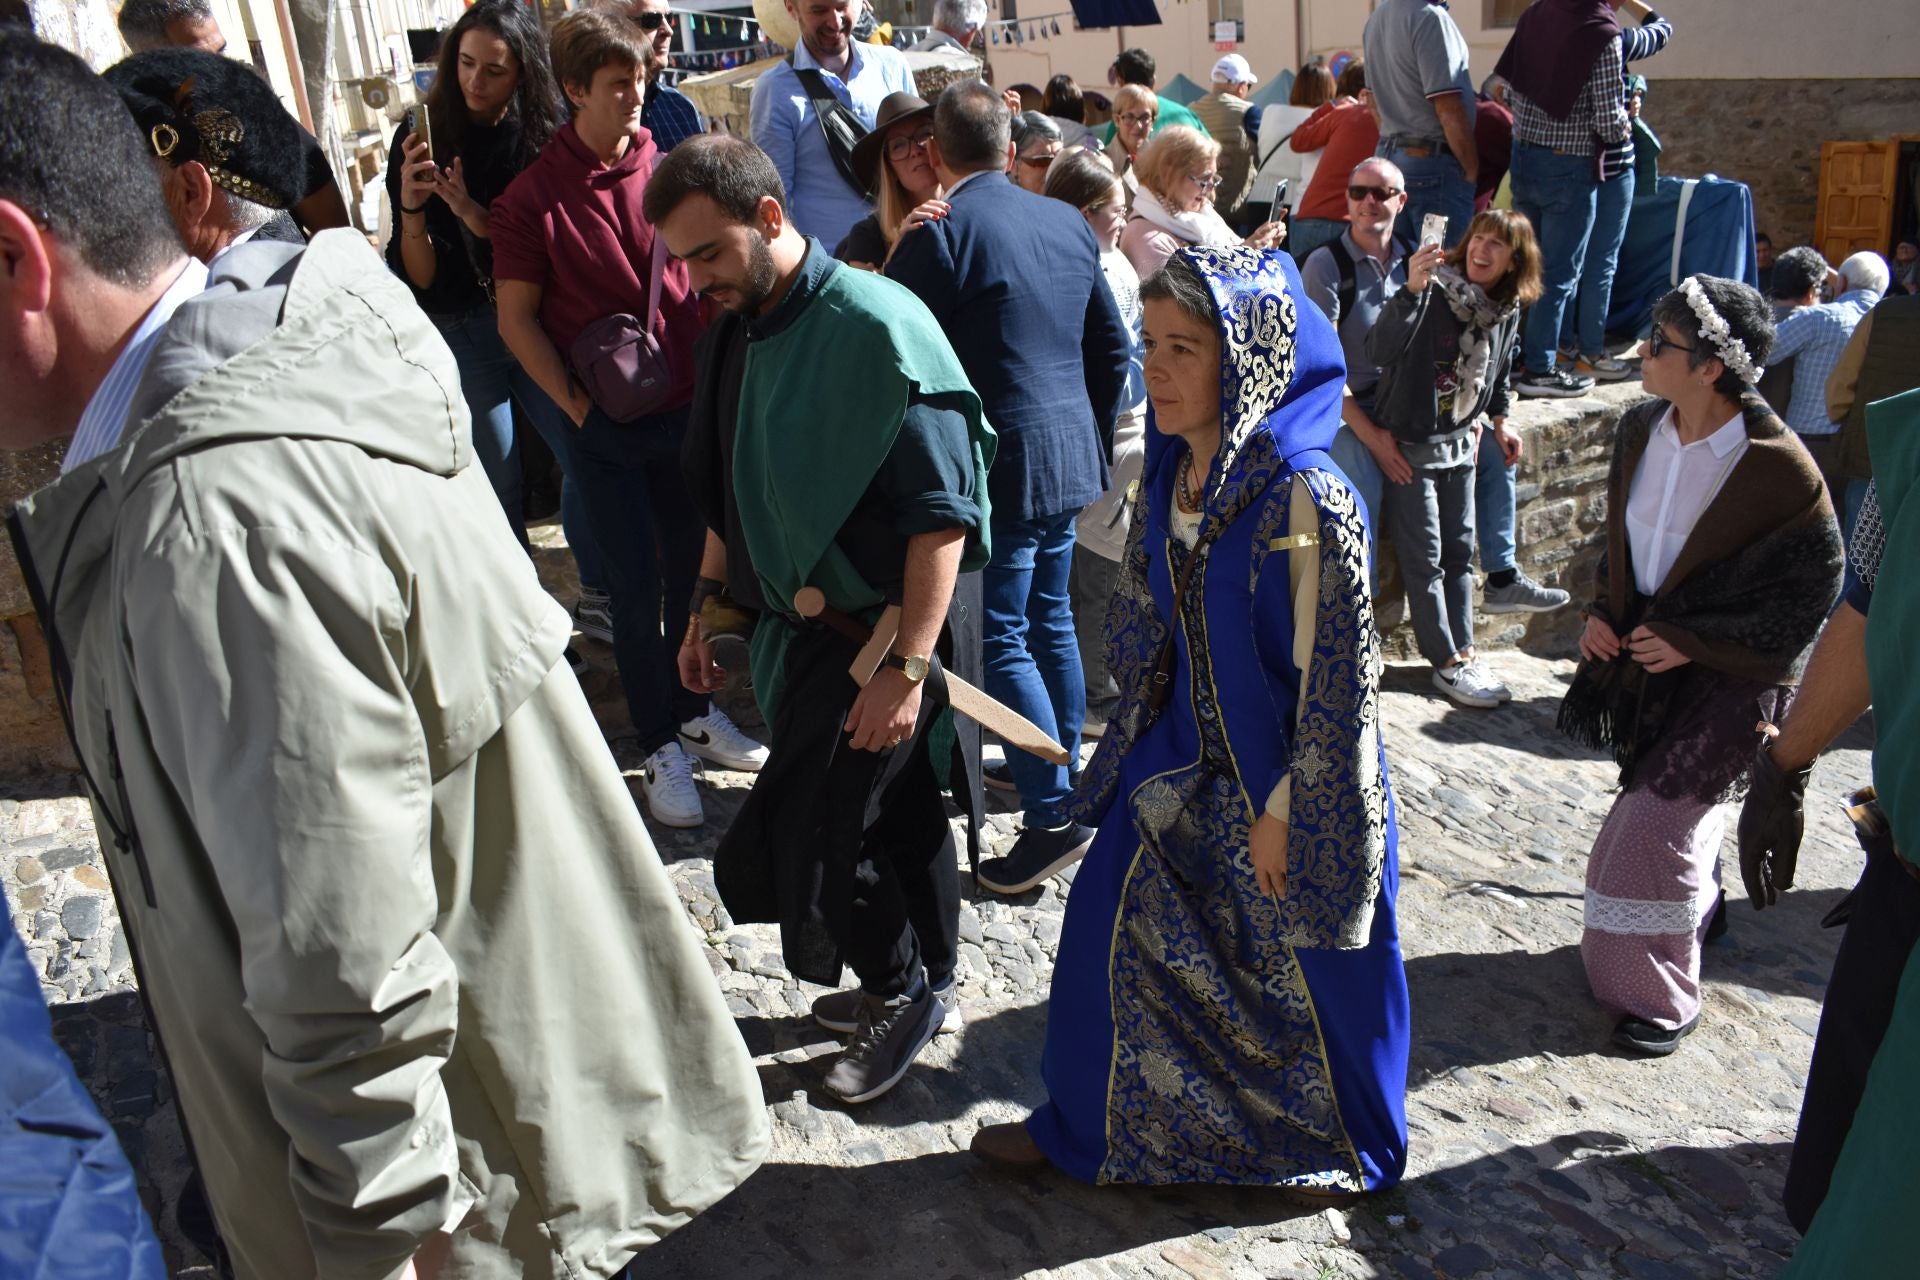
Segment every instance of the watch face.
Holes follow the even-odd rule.
[[[925,679],[929,669],[928,659],[922,656],[909,656],[904,659],[903,671],[910,680],[917,682]]]

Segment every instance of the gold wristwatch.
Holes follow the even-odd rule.
[[[921,655],[903,656],[889,651],[884,660],[884,664],[902,672],[910,682],[917,684],[924,680],[930,668],[930,658]]]

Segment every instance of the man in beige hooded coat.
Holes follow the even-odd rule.
[[[188,260],[161,202],[146,144],[111,89],[64,51],[0,30],[0,447],[72,436],[63,477],[13,508],[7,523],[46,632],[128,934],[221,1232],[242,1277],[604,1277],[747,1178],[768,1144],[759,1086],[687,921],[562,654],[569,628],[508,531],[474,458],[454,360],[402,286],[353,232],[324,233],[309,247],[246,243],[206,267]]]

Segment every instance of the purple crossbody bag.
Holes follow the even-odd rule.
[[[653,328],[658,314],[665,259],[665,243],[655,229],[647,295],[647,309],[644,319],[625,312],[606,316],[588,325],[571,344],[568,359],[573,373],[601,411],[618,423],[629,423],[672,406],[684,391]]]

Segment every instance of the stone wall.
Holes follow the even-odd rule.
[[[1753,192],[1757,229],[1770,235],[1777,249],[1811,242],[1814,233],[1823,141],[1880,141],[1899,133],[1920,134],[1920,78],[1883,80],[1655,80],[1646,105],[1646,118],[1662,142],[1661,173],[1679,176],[1715,175],[1748,183]],[[1657,58],[1642,69],[1657,77]]]
[[[75,767],[57,707],[46,650],[9,538],[0,537],[0,777],[15,777]],[[64,442],[16,453],[0,452],[0,510],[56,477]]]

